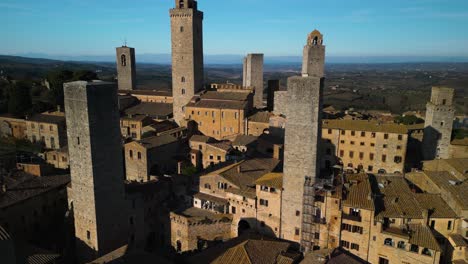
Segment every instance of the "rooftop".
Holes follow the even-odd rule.
[[[256,185],[266,186],[275,188],[281,190],[283,185],[283,173],[277,173],[271,172],[273,173],[268,173],[256,180]]]
[[[447,204],[440,195],[436,194],[419,193],[414,195],[419,204],[421,208],[429,210],[429,218],[457,218],[456,214]]]
[[[172,97],[172,91],[170,90],[166,91],[160,90],[119,90],[118,92],[119,94],[136,95],[142,95],[157,96]]]
[[[409,243],[417,245],[426,248],[438,251],[442,251],[434,235],[431,230],[427,225],[415,224],[411,224],[409,225],[408,225],[410,232],[410,234]]]
[[[238,237],[229,241],[208,249],[192,257],[188,261],[188,263],[237,264],[267,264],[274,263],[289,264],[296,263],[300,257],[299,253],[291,251],[292,244],[293,243],[267,237],[262,237],[252,234]]]
[[[372,190],[370,182],[367,174],[347,174],[346,177],[346,182],[348,182],[350,187],[347,192],[347,194],[343,200],[343,204],[350,207],[359,208],[370,210],[375,210],[374,202],[372,196]]]
[[[199,142],[206,143],[210,141],[211,139],[210,137],[202,135],[193,135],[190,139],[191,142]]]
[[[456,177],[445,171],[441,172],[424,171],[423,173],[435,184],[440,188],[449,193],[456,200],[460,207],[464,209],[468,209],[468,195],[466,195],[468,192],[468,181],[459,181]]]
[[[126,110],[125,109],[125,114],[130,115],[145,115],[153,118],[162,117],[167,117],[171,115],[172,115],[173,108],[172,110],[172,104],[166,103],[143,102],[135,106],[131,107]]]
[[[5,176],[4,179],[7,189],[6,193],[0,194],[0,208],[5,208],[16,204],[20,202],[42,194],[52,190],[56,188],[65,187],[70,181],[70,175],[49,176],[39,177],[28,174],[21,171],[19,171],[10,176]]]
[[[214,221],[218,220],[223,221],[232,221],[232,216],[228,214],[217,214],[208,210],[199,209],[199,208],[192,207],[181,211],[173,212],[176,214],[183,217],[187,218],[189,223],[191,222],[208,221]]]
[[[56,124],[64,124],[66,120],[64,116],[51,115],[41,114],[37,114],[28,118],[26,121],[43,123]]]
[[[220,142],[214,142],[208,143],[208,145],[216,148],[226,152],[230,150],[231,148],[231,143],[228,141],[224,141]]]
[[[171,135],[167,134],[163,135],[157,136],[154,136],[142,139],[138,141],[136,141],[136,143],[146,148],[146,149],[150,149],[177,142],[177,138]],[[127,143],[129,144],[133,143],[132,141],[131,143]]]
[[[258,137],[247,135],[239,135],[238,134],[232,143],[233,146],[246,146],[254,142],[258,139]]]
[[[250,97],[251,97],[250,93],[228,92],[206,91],[208,92],[203,93],[192,98],[191,102],[186,106],[189,107],[211,108],[220,109],[244,109],[247,105]]]
[[[395,176],[375,176],[375,182],[378,185],[373,188],[376,192],[377,201],[376,202],[377,212],[377,218],[381,218],[385,217],[392,218],[403,218],[422,219],[422,209],[414,194],[409,187],[406,181],[403,177]]]
[[[468,137],[466,137],[462,139],[455,139],[451,141],[451,145],[464,146],[468,146]]]
[[[257,112],[249,117],[248,118],[249,122],[266,123],[268,124],[269,122],[270,116],[272,116],[273,115],[269,112]]]
[[[323,121],[323,129],[332,129],[349,130],[358,131],[379,132],[390,133],[403,134],[407,134],[408,130],[407,126],[393,123],[384,123],[376,121],[368,120],[335,120],[327,119]]]

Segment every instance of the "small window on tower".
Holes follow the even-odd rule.
[[[182,77],[181,80],[181,82],[185,82],[185,77]]]
[[[443,99],[442,104],[442,105],[446,105],[446,99]]]
[[[121,56],[121,64],[122,66],[126,66],[126,57],[123,53]]]
[[[186,94],[185,93],[185,89],[182,89],[181,92],[182,95]]]
[[[87,231],[87,239],[89,240],[91,238],[90,231]]]
[[[184,32],[184,27],[182,25],[180,28],[180,32]]]

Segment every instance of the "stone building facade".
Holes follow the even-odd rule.
[[[24,119],[16,118],[12,116],[4,115],[5,116],[0,116],[0,136],[3,137],[13,137],[17,139],[22,139],[26,138],[26,123]]]
[[[195,0],[175,0],[176,7],[170,10],[171,23],[172,49],[172,77],[173,111],[175,121],[180,125],[184,125],[185,113],[184,108],[190,101],[194,95],[203,89],[204,70],[203,53],[203,29],[202,25],[203,17],[203,12],[199,11]]]
[[[219,90],[217,91],[208,91],[192,98],[185,108],[185,118],[196,122],[199,131],[205,135],[220,140],[235,138],[237,135],[245,133],[245,119],[252,109],[252,95],[251,90],[243,90],[234,92],[230,91]]]
[[[450,146],[453,122],[455,111],[453,104],[454,94],[454,89],[445,87],[433,87],[430,100],[426,106],[426,113],[423,143],[423,156],[425,160],[438,159],[446,159],[450,157]]]
[[[127,181],[147,182],[151,180],[149,176],[156,176],[168,173],[175,172],[177,168],[177,159],[176,157],[179,153],[179,147],[180,145],[177,139],[171,135],[162,135],[160,136],[156,136],[148,137],[138,141],[135,141],[125,144],[125,156],[126,178]]]
[[[69,162],[68,147],[64,147],[62,148],[57,150],[53,150],[47,151],[44,153],[45,157],[45,161],[53,166],[58,169],[69,169],[70,162],[69,164]]]
[[[39,143],[43,144],[45,148],[50,149],[59,149],[67,145],[66,128],[66,122],[62,112],[62,115],[55,115],[43,113],[42,114],[38,114],[26,119],[26,133],[27,137],[31,142],[35,143]]]
[[[192,165],[196,167],[205,169],[211,166],[228,161],[230,157],[229,156],[232,150],[231,143],[227,141],[219,142],[208,137],[204,136],[195,135],[190,138],[189,143],[191,150],[191,159]]]
[[[254,87],[255,91],[254,102],[254,108],[263,108],[264,81],[263,78],[263,70],[264,54],[248,54],[243,61],[243,87]]]
[[[355,120],[324,120],[322,129],[321,168],[330,169],[337,164],[342,164],[345,170],[353,170],[364,171],[370,173],[403,173],[405,170],[405,164],[408,140],[408,131],[406,126],[390,123],[383,124],[375,121]]]
[[[319,176],[319,162],[317,154],[319,150],[319,141],[321,137],[321,126],[322,94],[324,81],[323,74],[325,49],[322,43],[322,36],[314,30],[309,36],[304,51],[304,63],[303,68],[310,69],[301,77],[289,77],[287,96],[288,100],[287,119],[285,137],[284,168],[283,187],[284,189],[282,199],[283,208],[281,213],[282,231],[281,238],[301,243],[304,248],[310,249],[310,233],[306,234],[303,225],[304,214],[312,215],[312,209],[304,205],[304,186],[307,179],[312,185]],[[315,57],[305,56],[308,54],[315,54]],[[316,37],[320,38],[318,42],[314,41]]]
[[[163,103],[172,104],[173,102],[172,92],[171,91],[149,90],[119,90],[119,95],[122,96],[131,96],[137,99],[141,102],[159,103]]]
[[[68,145],[70,157],[71,180],[72,184],[69,190],[69,203],[73,211],[77,252],[78,258],[84,261],[98,257],[120,247],[127,242],[128,234],[128,222],[126,218],[127,209],[124,198],[124,176],[121,138],[119,124],[119,115],[117,99],[117,88],[115,84],[102,82],[94,83],[80,81],[64,84],[65,106],[67,123]]]
[[[127,46],[117,47],[116,50],[117,71],[118,87],[119,90],[132,90],[136,89],[136,68],[135,53],[135,49]]]
[[[150,117],[143,115],[129,115],[121,117],[120,121],[120,125],[121,133],[124,138],[131,138],[134,140],[138,140],[142,139],[143,132],[143,128],[154,123],[156,123]]]

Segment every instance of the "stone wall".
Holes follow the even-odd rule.
[[[263,54],[248,54],[244,59],[243,71],[244,75],[243,76],[243,87],[254,87],[255,91],[254,102],[254,108],[263,108],[263,93],[264,89],[263,72],[263,63],[264,61]]]

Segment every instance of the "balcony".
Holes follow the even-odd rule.
[[[362,217],[361,216],[357,216],[343,213],[342,216],[343,219],[349,220],[357,222],[361,222],[362,221]]]

